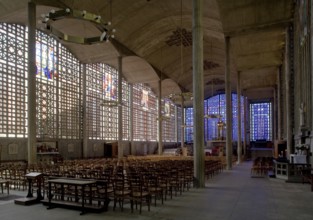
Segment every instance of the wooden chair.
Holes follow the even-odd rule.
[[[160,177],[156,171],[151,171],[150,175],[146,176],[147,178],[148,190],[150,193],[151,197],[154,197],[154,204],[156,207],[156,201],[158,197],[159,199],[160,197],[162,205],[164,202],[164,188],[161,187],[160,182]]]
[[[150,211],[151,197],[151,195],[145,182],[143,176],[139,175],[132,175],[128,178],[130,178],[131,196],[130,194],[131,205],[131,209],[133,213],[133,208],[134,202],[136,205],[136,209],[138,203],[140,207],[139,209],[140,215],[142,210],[142,205],[144,202],[146,203],[148,207],[148,211]]]
[[[113,182],[114,202],[114,206],[113,209],[114,211],[116,207],[116,203],[118,202],[122,212],[123,210],[124,200],[129,199],[130,199],[131,190],[129,188],[128,182],[125,175],[120,173],[116,173],[114,177]]]

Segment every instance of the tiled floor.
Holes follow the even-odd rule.
[[[220,220],[265,220],[269,219],[278,220],[313,220],[313,195],[308,184],[294,183],[286,183],[282,180],[265,178],[250,178],[250,171],[251,163],[247,162],[235,166],[231,171],[226,171],[208,180],[205,188],[199,189],[193,189],[165,202],[162,206],[159,202],[156,207],[152,206],[150,212],[147,211],[147,207],[143,207],[141,216],[138,211],[131,213],[129,204],[126,203],[124,213],[119,210],[113,211],[111,202],[108,212],[96,213],[88,213],[82,216],[79,215],[79,211],[60,208],[48,210],[41,204],[29,206],[15,205],[13,201],[4,201],[0,199],[0,220],[6,220],[13,219],[20,220],[42,220],[98,219],[104,220],[121,219],[133,219],[144,220],[149,219],[172,220],[176,219],[183,220],[201,220],[205,219]],[[11,191],[11,193],[22,194],[26,194],[26,192],[17,192]]]

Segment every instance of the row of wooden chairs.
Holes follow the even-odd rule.
[[[268,174],[268,172],[273,170],[273,158],[271,157],[257,157],[257,158],[253,160],[253,164],[251,168],[251,177],[263,177]]]
[[[193,161],[189,158],[182,159],[178,157],[166,157],[162,158],[156,157],[138,157],[140,158],[133,157],[121,160],[113,159],[103,159],[75,160],[63,161],[63,163],[51,165],[49,164],[30,164],[27,166],[0,166],[0,178],[12,180],[12,185],[20,186],[23,191],[26,187],[25,174],[31,172],[39,172],[44,174],[42,192],[45,198],[48,194],[48,179],[61,177],[64,178],[93,179],[98,181],[91,189],[86,189],[86,194],[96,203],[107,202],[112,199],[114,211],[118,205],[122,211],[124,206],[124,201],[130,201],[132,212],[138,204],[141,211],[142,204],[147,204],[149,210],[153,199],[155,207],[159,200],[163,204],[165,200],[189,190],[193,183]],[[223,163],[219,160],[207,160],[205,163],[205,174],[208,178],[215,175],[223,170]],[[65,190],[65,196],[67,200],[77,199],[73,187],[67,186]],[[59,186],[55,184],[53,191],[55,199],[59,198],[61,194]],[[31,189],[38,190],[36,180]],[[16,180],[17,175],[13,175],[19,173],[20,183]]]
[[[9,185],[12,189],[25,190],[27,186],[26,185],[26,181],[25,176],[27,172],[26,170],[27,166],[27,164],[25,163],[8,163],[4,164],[1,164],[0,169],[0,179],[8,180],[9,181]]]
[[[156,201],[161,199],[161,204],[169,195],[172,199],[173,194],[177,195],[179,193],[181,194],[184,190],[189,189],[192,182],[192,167],[188,162],[188,170],[186,169],[187,164],[170,162],[164,162],[161,164],[151,164],[151,163],[143,165],[134,164],[130,164],[126,166],[115,166],[117,167],[108,166],[101,174],[97,173],[98,180],[105,181],[107,183],[105,187],[101,189],[97,184],[90,190],[87,189],[87,197],[91,197],[95,200],[101,201],[105,196],[114,201],[113,209],[115,210],[118,204],[122,211],[124,206],[124,201],[128,200],[130,202],[132,211],[134,210],[134,204],[137,208],[137,203],[140,207],[140,214],[142,205],[145,202],[148,206],[148,210],[150,210],[150,205],[153,197],[154,199],[154,205],[156,206]],[[72,200],[75,194],[74,189],[68,186],[63,189],[68,200]],[[57,184],[52,193],[57,197],[61,195],[61,190]],[[46,192],[42,194],[47,194],[47,184],[45,183],[44,189]]]

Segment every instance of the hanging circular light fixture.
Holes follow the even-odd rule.
[[[46,24],[45,28],[53,35],[62,40],[74,43],[85,44],[89,44],[101,42],[105,41],[106,43],[111,38],[115,37],[114,35],[115,29],[110,29],[111,22],[103,22],[100,15],[93,14],[84,10],[83,11],[70,9],[71,8],[66,8],[58,11],[52,10],[47,14],[43,14],[41,23]],[[78,19],[90,22],[95,25],[95,27],[102,33],[97,36],[91,37],[76,36],[67,34],[57,28],[53,24],[54,22],[60,20],[68,18]]]

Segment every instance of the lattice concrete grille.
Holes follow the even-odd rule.
[[[187,31],[185,28],[181,29],[182,28],[178,28],[171,33],[173,34],[169,36],[168,40],[166,40],[166,44],[169,46],[180,46],[181,44],[181,42],[184,47],[188,47],[192,45],[192,33],[191,31]]]

